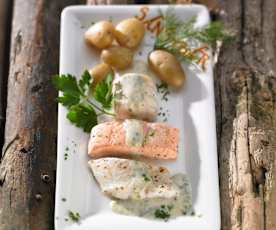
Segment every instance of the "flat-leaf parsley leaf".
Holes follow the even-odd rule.
[[[102,81],[97,84],[93,93],[94,98],[106,109],[110,109],[113,97],[112,92],[112,84],[113,78],[112,74],[108,74],[106,78]]]
[[[69,74],[65,75],[57,75],[53,76],[52,80],[53,84],[57,90],[58,90],[64,93],[56,99],[57,101],[63,105],[68,109],[67,118],[74,124],[78,127],[82,128],[85,132],[89,132],[97,123],[97,115],[96,111],[102,114],[115,115],[106,109],[111,109],[112,101],[112,87],[113,75],[109,74],[103,81],[97,84],[95,90],[92,94],[95,100],[99,102],[102,106],[100,107],[89,98],[91,94],[92,86],[93,78],[86,69],[82,75],[80,80],[78,82],[75,76]]]

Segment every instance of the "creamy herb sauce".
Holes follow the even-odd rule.
[[[129,73],[120,77],[115,81],[114,86],[114,107],[116,114],[121,114],[123,109],[122,118],[131,117],[142,119],[147,119],[152,120],[156,117],[158,109],[157,96],[157,92],[156,87],[151,78],[147,76],[142,74],[133,73]]]
[[[139,199],[117,200],[113,200],[111,204],[113,211],[119,213],[127,215],[134,215],[148,218],[165,219],[174,218],[181,215],[191,214],[192,209],[192,205],[191,188],[189,182],[187,178],[184,174],[178,174],[172,177],[173,184],[176,188],[177,192],[177,196],[172,198],[161,197],[157,197],[150,199]]]
[[[134,146],[139,147],[143,145],[144,140],[145,136],[144,132],[143,127],[140,121],[132,119],[126,119],[123,124],[123,125],[125,132],[125,140],[126,144],[130,146]]]

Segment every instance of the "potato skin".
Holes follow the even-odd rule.
[[[91,26],[85,33],[85,39],[87,42],[93,46],[94,46],[99,49],[102,49],[107,48],[111,46],[114,39],[114,33],[115,29],[112,23],[108,21],[100,21]]]
[[[112,68],[108,65],[105,63],[99,63],[91,69],[89,71],[90,75],[94,78],[93,79],[92,87],[95,87],[95,85],[103,80],[109,73],[113,73]]]
[[[125,47],[114,46],[107,49],[102,50],[101,57],[102,61],[107,64],[111,66],[116,69],[120,70],[124,69],[128,67],[132,64],[133,58],[133,51]]]
[[[148,62],[150,67],[156,74],[160,79],[169,85],[178,88],[182,86],[184,84],[186,77],[184,70],[182,69],[181,65],[174,55],[166,51],[162,50],[155,50],[150,53],[148,57]]]
[[[141,42],[144,36],[145,32],[144,24],[142,22],[135,18],[129,18],[122,21],[116,26],[115,31],[115,37],[118,43],[122,46],[123,46],[130,48],[134,48],[138,46]]]

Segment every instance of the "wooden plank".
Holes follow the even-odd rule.
[[[3,145],[4,139],[4,134],[5,118],[6,108],[7,80],[9,61],[9,53],[10,31],[11,22],[12,6],[12,1],[7,0],[4,0],[0,1],[0,26],[1,30],[0,37],[0,148],[1,150]]]
[[[9,71],[7,113],[5,133],[5,144],[0,169],[0,230],[7,230],[39,230],[54,229],[53,221],[55,182],[57,105],[55,101],[57,94],[50,81],[50,76],[58,72],[59,52],[59,23],[61,10],[66,5],[79,3],[77,0],[62,0],[58,1],[40,0],[14,0],[14,6],[13,25],[11,39],[11,63]]]
[[[272,0],[236,0],[230,1],[222,0],[221,4],[226,13],[222,18],[228,28],[236,31],[236,40],[229,46],[223,48],[215,72],[217,122],[221,200],[222,220],[222,229],[241,230],[271,230],[276,229],[276,187],[275,183],[276,167],[275,149],[276,143],[275,111],[276,83],[275,73],[276,67],[276,48],[275,43],[276,29],[276,23],[274,19],[276,15],[276,2]]]
[[[87,4],[90,5],[102,5],[117,4],[130,4],[134,2],[131,0],[87,0]]]

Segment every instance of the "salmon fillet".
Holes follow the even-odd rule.
[[[179,140],[179,131],[177,128],[173,128],[164,123],[149,123],[144,121],[140,121],[132,119],[128,119],[124,121],[113,121],[100,124],[94,127],[91,132],[90,140],[88,146],[88,153],[91,157],[96,158],[112,156],[123,157],[133,156],[144,157],[155,159],[176,159],[177,155],[177,148]],[[127,121],[131,124],[136,124],[131,126],[134,134],[136,130],[142,130],[142,135],[140,131],[139,142],[136,142],[129,144],[129,132],[127,128]]]

